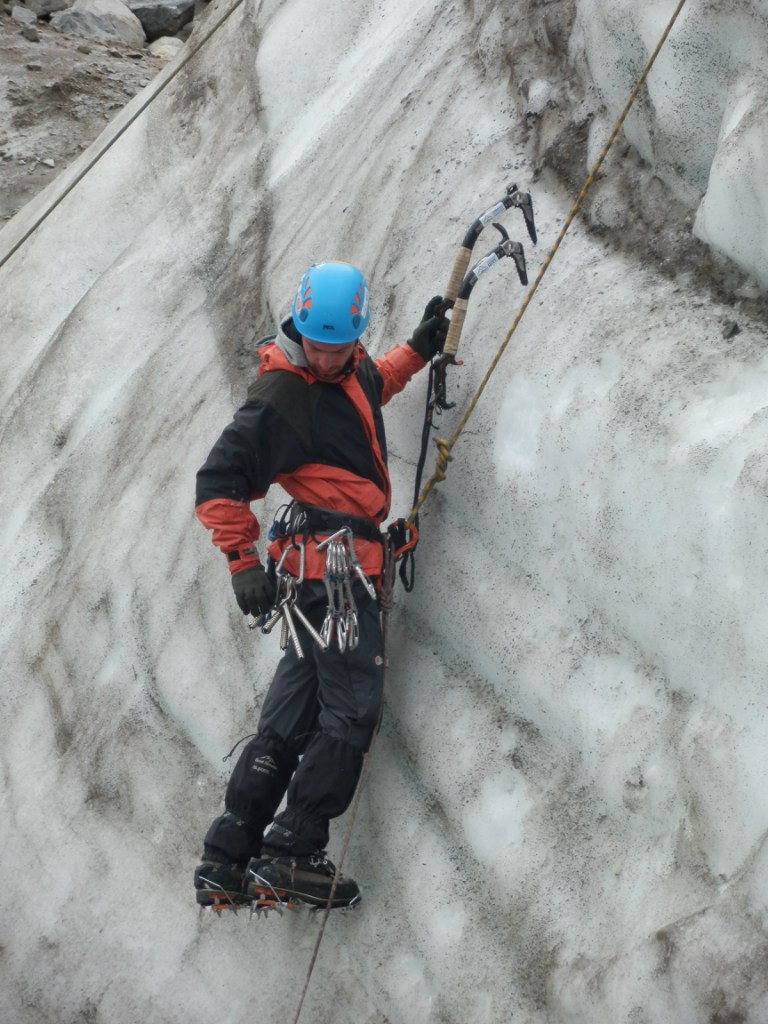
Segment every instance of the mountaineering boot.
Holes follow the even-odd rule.
[[[196,901],[202,907],[210,907],[215,910],[228,909],[249,903],[251,899],[245,892],[245,871],[242,866],[211,860],[204,860],[194,871],[194,884],[196,891]]]
[[[325,857],[324,852],[320,851],[308,856],[281,855],[252,858],[246,870],[246,890],[250,898],[263,905],[302,903],[317,907],[328,907],[337,868]],[[357,904],[361,898],[360,888],[355,881],[340,875],[330,903],[330,908],[346,908]]]

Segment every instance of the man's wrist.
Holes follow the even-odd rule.
[[[231,573],[236,573],[245,569],[261,564],[258,554],[254,545],[250,544],[239,548],[231,549],[225,553]]]

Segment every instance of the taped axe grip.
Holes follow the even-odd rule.
[[[454,303],[451,316],[450,323],[445,343],[443,349],[443,354],[451,356],[455,356],[458,348],[460,337],[468,306],[468,299],[457,298]]]
[[[447,300],[455,300],[458,295],[468,268],[472,252],[470,248],[462,246],[457,254],[451,275],[444,297]]]

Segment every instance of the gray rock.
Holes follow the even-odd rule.
[[[20,24],[34,25],[37,20],[37,16],[33,11],[19,5],[13,5],[11,12],[11,16],[13,20]]]
[[[40,42],[40,36],[35,26],[30,24],[22,24],[21,33],[26,40],[33,42]]]
[[[151,54],[163,60],[172,60],[184,46],[184,44],[181,39],[174,37],[161,37],[150,44],[149,49]]]
[[[174,36],[188,23],[194,18],[195,0],[126,0],[128,8],[138,17],[142,24],[148,40],[151,42],[163,37]]]
[[[69,8],[72,4],[74,0],[25,0],[26,7],[34,12],[37,16],[42,17],[50,15],[58,11]]]
[[[53,14],[50,21],[53,27],[65,34],[120,43],[124,45],[138,47],[143,46],[145,40],[144,31],[139,20],[121,0],[76,0],[71,8]]]

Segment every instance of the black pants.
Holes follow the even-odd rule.
[[[356,580],[353,591],[358,610],[360,635],[357,649],[340,652],[335,638],[327,651],[321,651],[297,620],[304,659],[299,660],[290,644],[278,667],[262,707],[257,734],[245,747],[233,771],[225,796],[226,813],[214,821],[205,838],[206,855],[241,864],[260,853],[265,829],[274,820],[274,824],[263,843],[273,851],[305,855],[327,847],[330,820],[342,814],[350,804],[359,778],[363,759],[379,720],[383,687],[383,641],[377,604]],[[322,580],[303,583],[299,600],[302,609],[316,628],[321,624],[326,608],[326,593]],[[274,816],[287,791],[286,809]]]

